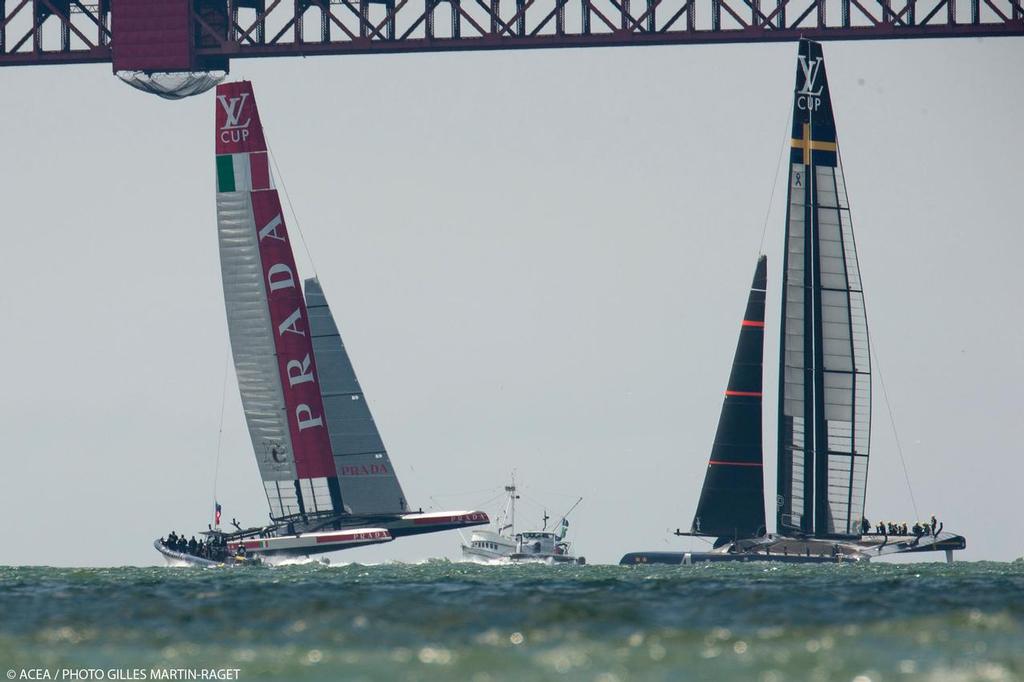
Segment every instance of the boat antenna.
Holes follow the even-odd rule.
[[[504,487],[505,492],[509,493],[508,512],[507,517],[508,523],[498,529],[500,533],[507,528],[512,530],[512,535],[515,535],[515,502],[519,497],[515,483],[515,471],[513,470],[511,478],[511,484]]]
[[[211,507],[214,511],[214,517],[216,520],[217,490],[217,486],[219,474],[219,466],[222,449],[222,440],[227,389],[230,353],[230,349],[226,349],[225,354],[222,387],[222,396],[217,442],[214,477],[213,478],[213,503]]]
[[[542,531],[546,531],[546,527],[547,523],[550,518],[545,508],[543,512],[543,516],[542,518],[543,520]]]

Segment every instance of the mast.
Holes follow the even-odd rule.
[[[331,449],[347,512],[364,515],[371,514],[405,513],[409,510],[406,499],[359,382],[324,293],[317,278],[305,279],[305,299],[309,317],[309,325],[313,350],[319,364],[320,389],[327,421]]]
[[[693,534],[731,538],[759,537],[766,533],[764,502],[762,424],[762,373],[766,285],[766,256],[761,256],[758,261],[750,291],[706,475],[691,530]]]
[[[800,40],[794,101],[783,275],[782,324],[780,342],[777,523],[780,532],[835,538],[859,536],[864,507],[870,427],[870,374],[867,323],[849,209],[839,156],[834,118],[821,47],[817,42]]]
[[[309,320],[277,191],[270,174],[266,146],[251,83],[243,81],[216,87],[216,130],[217,218],[223,284],[229,334],[244,412],[272,517],[276,520],[338,515],[343,512],[342,496],[329,439],[316,362],[309,334]]]
[[[506,528],[510,529],[510,535],[514,537],[515,535],[515,505],[518,498],[514,477],[513,475],[511,484],[504,487],[504,489],[509,494],[508,513],[508,523],[504,528],[499,529],[499,533]]]

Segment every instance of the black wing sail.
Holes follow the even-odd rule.
[[[733,364],[705,479],[692,528],[692,533],[725,538],[741,538],[758,537],[765,534],[762,427],[762,378],[766,277],[766,257],[762,256],[758,261],[742,324]]]
[[[794,102],[782,292],[782,330],[780,348],[778,450],[778,528],[781,533],[800,533],[822,537],[857,537],[864,509],[870,423],[870,374],[867,324],[848,202],[839,157],[834,117],[821,46],[813,41],[800,40]]]

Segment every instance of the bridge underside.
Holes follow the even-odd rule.
[[[164,71],[227,70],[231,59],[252,57],[671,44],[730,42],[792,41],[801,36],[822,40],[1004,36],[1024,36],[1024,0],[193,0],[0,0],[0,66],[37,64],[112,63],[114,70]]]

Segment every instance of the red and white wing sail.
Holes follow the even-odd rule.
[[[322,400],[309,327],[309,319],[279,198],[269,171],[267,149],[251,83],[244,81],[217,86],[216,100],[217,219],[224,294],[231,345],[246,420],[273,517],[278,518],[299,514],[340,513],[343,508]]]

